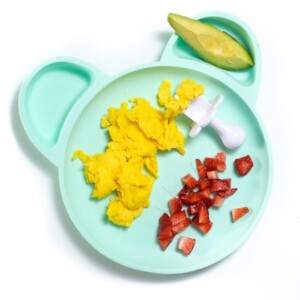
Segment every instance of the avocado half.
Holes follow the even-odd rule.
[[[197,20],[193,19],[173,13],[168,13],[168,22],[175,31],[188,45],[192,47],[203,60],[223,69],[230,70],[241,70],[246,69],[254,65],[254,62],[251,56],[245,48],[236,40],[230,35],[220,30],[215,27]]]

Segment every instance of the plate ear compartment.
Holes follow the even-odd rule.
[[[58,140],[61,129],[68,114],[72,107],[85,91],[91,83],[91,77],[89,73],[82,68],[73,64],[66,62],[58,62],[48,65],[41,69],[31,78],[24,95],[24,113],[26,117],[27,126],[31,128],[32,133],[38,141],[41,146],[49,148],[55,146]]]

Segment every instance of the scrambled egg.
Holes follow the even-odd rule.
[[[101,126],[108,129],[110,140],[104,153],[100,154],[88,155],[80,150],[75,151],[73,159],[79,158],[83,163],[86,182],[94,184],[94,188],[91,197],[100,199],[115,192],[115,197],[109,201],[106,214],[109,220],[117,225],[129,227],[134,219],[141,215],[144,209],[150,205],[149,200],[153,184],[158,175],[158,165],[156,155],[157,151],[164,151],[175,149],[180,153],[184,155],[185,138],[176,125],[175,116],[181,113],[195,97],[203,94],[204,90],[203,86],[198,84],[194,81],[186,79],[177,87],[176,96],[172,97],[171,85],[169,81],[164,80],[158,91],[158,103],[166,109],[159,110],[155,108],[145,99],[137,98],[132,101],[132,108],[127,102],[123,102],[120,108],[110,107],[107,114],[101,119]]]

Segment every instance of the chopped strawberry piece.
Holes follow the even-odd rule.
[[[207,189],[195,192],[191,191],[188,197],[181,198],[181,201],[186,205],[192,205],[197,203],[210,196],[211,191],[208,187]]]
[[[207,234],[210,230],[212,228],[213,224],[210,220],[208,223],[200,224],[198,224],[198,228],[204,233]]]
[[[206,178],[207,176],[207,172],[206,168],[202,163],[200,159],[196,159],[196,166],[199,177],[200,178]]]
[[[183,196],[180,198],[181,202],[185,205],[189,205],[188,206],[192,204],[191,201],[191,197],[193,193],[192,191],[189,195]]]
[[[196,215],[198,213],[199,209],[199,203],[194,204],[190,205],[189,205],[187,210],[189,215]]]
[[[182,203],[186,205],[191,205],[191,203],[190,196],[188,195],[186,196],[182,196],[181,199]]]
[[[201,201],[203,201],[201,200],[210,196],[211,190],[208,188],[204,189],[206,190],[194,191],[196,192],[192,191],[190,192],[189,196],[181,198],[182,203],[189,206],[190,205],[195,204]]]
[[[174,235],[182,231],[186,228],[191,224],[191,220],[188,218],[187,218],[181,222],[178,223],[173,226],[172,225],[172,230]]]
[[[206,169],[207,172],[212,171],[216,171],[217,169],[217,162],[216,158],[208,157],[207,157],[204,162],[204,167],[205,165]]]
[[[224,183],[225,181],[229,187],[230,190],[231,186],[231,179],[229,178],[223,179]]]
[[[233,222],[237,221],[240,218],[249,212],[249,208],[247,207],[243,207],[239,208],[236,208],[231,210],[231,214]]]
[[[168,214],[164,213],[160,218],[159,220],[159,224],[158,235],[157,234],[158,241],[163,251],[164,250],[165,250],[172,241],[174,237],[171,220]]]
[[[207,188],[201,191],[202,198],[204,198],[209,197],[211,193],[211,189],[209,188]]]
[[[203,197],[201,201],[204,203],[208,210],[213,204],[214,200],[212,198],[208,197]]]
[[[172,214],[170,218],[171,224],[173,226],[179,223],[185,221],[183,220],[187,219],[186,212],[187,211],[183,210],[179,212],[173,215]]]
[[[198,220],[197,220],[199,224],[208,223],[210,221],[209,216],[209,212],[205,204],[204,205],[200,205],[198,213]]]
[[[218,179],[219,177],[218,171],[216,170],[211,170],[213,171],[208,171],[207,174],[208,179]]]
[[[223,206],[223,205],[225,198],[226,197],[223,197],[218,194],[216,194],[213,200],[213,206],[215,207],[219,207]]]
[[[189,205],[187,209],[189,215],[196,215],[199,211],[199,207],[200,209],[201,205],[205,205],[208,210],[213,204],[213,199],[209,197],[202,197],[200,201],[194,204]]]
[[[210,221],[207,223],[198,223],[197,218],[197,216],[195,216],[192,220],[192,222],[199,230],[205,234],[207,234],[209,232],[213,225],[214,224]]]
[[[235,188],[232,188],[228,190],[219,191],[218,194],[219,196],[223,197],[227,197],[232,195],[239,189]]]
[[[172,223],[170,217],[167,213],[163,213],[159,220],[159,232],[163,232],[166,228],[167,229],[172,226]]]
[[[191,192],[190,195],[190,199],[189,204],[194,204],[200,201],[201,201],[201,200],[203,197],[203,191],[197,191],[195,192]]]
[[[182,203],[180,199],[176,197],[173,197],[173,198],[169,200],[168,204],[171,215],[173,215],[181,211],[182,209]]]
[[[244,176],[251,170],[254,165],[254,164],[250,156],[248,155],[245,156],[240,158],[235,159],[235,163],[236,169],[238,173],[240,176]]]
[[[178,194],[178,198],[184,203],[188,203],[189,201],[189,190],[187,186],[185,184],[181,190],[180,190]]]
[[[174,237],[173,236],[169,238],[163,238],[159,237],[158,240],[162,250],[165,251],[163,250],[167,250],[166,249],[172,241]]]
[[[183,195],[184,196],[188,195],[189,191],[188,187],[185,185],[184,185],[180,191],[178,192],[178,196],[180,199]]]
[[[208,179],[200,179],[199,182],[199,186],[201,190],[203,190],[207,188],[210,188],[211,184],[210,180]]]
[[[219,152],[221,153],[217,153],[216,157],[217,165],[217,170],[220,171],[225,171],[226,169],[226,156],[225,152]]]
[[[231,181],[227,179],[212,179],[211,182],[211,191],[214,192],[225,191],[230,189],[230,183]]]
[[[198,181],[190,174],[186,174],[182,179],[183,183],[190,189],[193,189],[198,186]]]
[[[197,224],[197,226],[203,233],[207,234],[210,230],[212,228],[213,224],[210,220],[208,223],[201,224]]]
[[[189,255],[192,251],[195,245],[196,241],[195,239],[187,237],[181,236],[179,239],[177,248],[182,251],[184,254]]]

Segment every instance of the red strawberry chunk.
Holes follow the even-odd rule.
[[[235,159],[235,163],[236,169],[238,173],[240,176],[244,176],[251,170],[254,165],[254,164],[250,156],[248,155],[245,156],[240,158]]]
[[[189,215],[196,215],[198,213],[199,209],[199,203],[195,203],[197,204],[193,204],[187,207],[189,208],[187,210]]]
[[[199,183],[200,190],[203,190],[207,188],[210,188],[211,184],[210,180],[206,179],[201,179],[200,178]]]
[[[177,246],[179,250],[181,250],[184,254],[189,255],[192,251],[195,245],[196,241],[195,239],[187,237],[181,236],[178,241],[178,246]]]
[[[186,215],[186,211],[184,210],[181,211],[173,215],[171,215],[170,219],[172,226],[172,231],[174,235],[183,230],[190,225],[191,221]]]
[[[211,182],[211,191],[214,192],[225,191],[230,189],[231,182],[230,179],[212,179]]]
[[[207,188],[201,191],[202,198],[204,198],[209,197],[211,193],[211,189],[209,188]]]
[[[198,213],[198,218],[197,220],[199,224],[208,223],[210,221],[209,216],[209,212],[205,204],[203,203],[204,204],[200,205]]]
[[[197,228],[202,232],[205,234],[207,234],[209,232],[213,225],[214,224],[210,221],[207,223],[198,223],[197,218],[197,216],[195,216],[192,220],[192,222],[196,227]]]
[[[207,234],[210,230],[212,228],[213,224],[210,220],[208,223],[200,224],[198,224],[198,228],[204,233]]]
[[[191,220],[188,218],[187,218],[181,222],[178,223],[172,226],[172,230],[174,235],[182,231],[186,228],[191,224]]]
[[[163,251],[164,250],[165,250],[172,241],[174,237],[171,220],[168,214],[164,213],[160,218],[159,220],[159,224],[158,235],[157,234],[158,241]]]
[[[198,214],[199,210],[199,208],[203,205],[205,205],[208,210],[213,204],[213,199],[209,197],[202,197],[200,201],[194,204],[189,205],[187,209],[189,215],[194,215]]]
[[[162,250],[166,250],[166,249],[172,241],[174,237],[173,235],[172,237],[168,238],[163,238],[159,237],[158,240]]]
[[[226,197],[223,197],[218,194],[216,194],[213,200],[213,206],[215,207],[219,207],[223,206],[223,205],[225,198]]]
[[[187,186],[185,184],[181,190],[180,190],[178,194],[178,198],[184,203],[188,203],[190,201],[189,198],[189,190]]]
[[[207,172],[212,171],[216,171],[217,169],[217,162],[216,158],[208,157],[207,157],[204,162],[204,166],[206,167]]]
[[[166,213],[162,213],[164,214],[160,217],[159,222],[159,232],[161,232],[168,228],[172,226],[172,223],[170,218],[168,214]]]
[[[203,197],[201,201],[204,203],[208,210],[213,204],[214,200],[212,198],[208,197]]]
[[[208,179],[218,179],[219,177],[218,171],[216,170],[211,170],[213,171],[208,171],[207,174]]]
[[[199,177],[200,178],[205,178],[207,177],[207,173],[206,168],[202,163],[200,159],[196,159],[196,166]]]
[[[178,192],[178,196],[180,199],[183,195],[184,196],[188,195],[189,191],[188,187],[185,185],[184,185],[180,191]]]
[[[193,189],[197,187],[198,185],[198,181],[190,174],[186,174],[182,179],[183,182],[189,189]]]
[[[220,171],[225,171],[226,169],[226,156],[225,152],[219,152],[221,153],[217,153],[216,157],[217,165],[217,170]]]
[[[239,208],[236,208],[231,210],[231,214],[233,222],[235,222],[236,221],[249,212],[249,208],[247,207],[243,207]]]
[[[194,192],[190,192],[190,194],[188,198],[181,199],[183,203],[189,206],[197,203],[210,196],[211,191],[208,187],[207,189],[199,191]]]
[[[201,201],[202,201],[202,199],[209,197],[209,196],[211,192],[209,188],[204,189],[206,190],[194,191],[190,191],[189,195],[187,196],[181,197],[181,199],[182,203],[189,206],[197,203]]]
[[[170,218],[171,224],[173,226],[181,222],[182,222],[187,219],[186,212],[187,211],[183,210],[179,212],[173,215],[172,214]]]
[[[192,192],[191,191],[190,195],[183,196],[179,199],[182,201],[182,204],[187,205],[188,205],[188,206],[192,204],[191,201],[191,195],[194,193]]]
[[[173,239],[173,237],[165,239],[161,238],[158,238],[158,240],[162,250],[164,251],[172,241]]]
[[[173,215],[181,211],[182,209],[182,203],[180,199],[176,197],[173,197],[173,198],[169,200],[168,204],[171,215]]]
[[[190,199],[189,204],[194,204],[200,201],[201,201],[201,200],[203,197],[203,191],[198,191],[196,192],[191,192],[190,195]]]
[[[230,190],[231,186],[231,179],[229,178],[223,179],[224,183],[225,181],[229,187]]]

